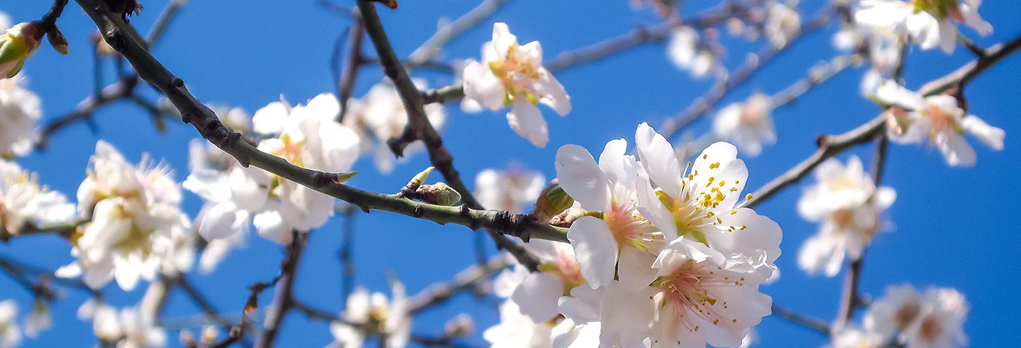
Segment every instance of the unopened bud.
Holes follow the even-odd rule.
[[[474,323],[471,317],[466,313],[462,313],[449,320],[445,325],[445,332],[448,336],[457,337],[464,337],[472,334],[474,330]]]
[[[555,226],[568,228],[572,225],[574,221],[581,217],[585,216],[590,213],[582,209],[579,204],[575,204],[570,208],[553,217],[549,220],[549,224]]]
[[[426,181],[431,173],[435,169],[431,166],[414,176],[409,182],[407,186],[413,188],[420,186]]]
[[[553,179],[544,189],[538,198],[530,215],[541,221],[548,221],[553,217],[570,208],[575,200],[571,197],[560,187],[558,179]]]
[[[420,200],[428,203],[440,205],[450,206],[455,204],[461,200],[461,195],[455,190],[442,182],[430,185],[423,185],[419,187],[416,193]]]
[[[69,55],[69,45],[67,40],[60,30],[54,25],[54,29],[46,35],[49,42],[52,48],[57,52],[62,55]]]
[[[204,345],[208,345],[216,342],[219,336],[219,330],[216,326],[208,325],[203,328],[201,335],[201,341]]]
[[[8,30],[0,36],[0,78],[11,78],[17,75],[21,70],[25,62],[37,49],[44,34],[40,27],[40,22],[31,22],[29,23],[19,23]]]

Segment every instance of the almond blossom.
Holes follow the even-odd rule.
[[[360,152],[364,155],[372,154],[376,166],[379,171],[385,174],[392,172],[395,165],[394,155],[385,142],[389,139],[399,137],[408,123],[408,115],[400,95],[389,81],[374,85],[360,100],[354,99],[349,100],[347,114],[342,122],[358,132],[361,141]],[[446,119],[446,113],[444,108],[441,104],[434,103],[424,105],[426,117],[436,130],[442,129]],[[421,141],[414,141],[404,151],[402,159],[406,159],[411,154],[424,150],[424,146]],[[412,79],[418,89],[427,89],[428,85],[423,79]]]
[[[957,42],[958,28],[950,20],[963,23],[971,27],[981,35],[985,36],[991,34],[993,30],[992,25],[984,21],[978,13],[978,8],[981,4],[981,0],[906,1],[899,0],[863,0],[854,14],[855,22],[883,30],[906,30],[913,40],[918,43],[923,50],[939,47],[948,54],[953,52]]]
[[[690,71],[691,75],[696,78],[702,78],[716,68],[717,58],[708,50],[699,49],[699,39],[698,34],[693,28],[685,26],[680,26],[671,33],[667,49],[668,58],[680,69]]]
[[[832,335],[830,344],[823,348],[880,348],[887,347],[888,341],[885,337],[875,332],[863,329],[853,325],[843,325],[845,326],[835,329]]]
[[[124,308],[119,311],[106,305],[100,305],[95,310],[93,318],[93,330],[97,337],[104,341],[116,342],[116,348],[132,348],[163,347],[166,343],[166,334],[163,329],[156,325],[155,318],[150,317],[137,308]]]
[[[559,115],[564,116],[570,112],[571,108],[570,98],[564,88],[542,64],[542,48],[537,40],[524,45],[519,45],[516,36],[511,34],[506,23],[494,23],[492,41],[482,45],[482,62],[472,60],[468,62],[462,75],[465,96],[474,100],[484,107],[494,111],[510,105],[512,110],[507,114],[508,122],[514,131],[538,147],[544,147],[548,141],[548,129],[547,124],[536,104],[542,103],[554,109]]]
[[[888,112],[890,116],[888,129],[892,140],[899,143],[927,143],[938,148],[949,166],[973,166],[976,162],[976,153],[964,138],[965,134],[972,135],[992,149],[998,151],[1003,150],[1005,134],[1004,130],[989,125],[975,115],[966,115],[964,110],[959,107],[957,100],[953,96],[943,95],[923,96],[919,93],[908,90],[892,81],[885,81],[879,89],[877,96],[882,102],[895,106]]]
[[[333,322],[330,326],[330,330],[336,341],[327,347],[332,348],[362,348],[367,338],[380,335],[386,339],[385,346],[393,348],[402,348],[407,344],[410,337],[411,319],[407,311],[409,304],[403,284],[398,281],[392,281],[391,286],[392,299],[388,302],[386,296],[378,292],[370,294],[365,288],[357,287],[348,297],[345,309],[341,315],[344,322]]]
[[[40,136],[35,126],[42,115],[41,100],[37,95],[24,87],[26,79],[22,78],[0,79],[0,157],[9,158],[26,155]]]
[[[202,212],[199,233],[208,240],[225,238],[241,233],[247,226],[249,216],[254,216],[253,223],[260,236],[284,245],[291,243],[293,230],[304,231],[322,226],[334,212],[332,197],[254,167],[246,168],[233,164],[228,168],[216,168],[194,172],[186,187],[213,204]],[[274,102],[258,110],[253,118],[253,132],[272,136],[259,141],[258,149],[282,158],[297,166],[334,173],[349,171],[357,157],[359,138],[352,129],[333,120],[339,112],[339,104],[335,96],[325,92],[310,100],[307,105],[290,106],[286,101]]]
[[[88,286],[98,289],[114,278],[121,289],[132,290],[140,279],[153,280],[161,266],[178,264],[167,260],[176,259],[179,248],[178,241],[188,238],[191,228],[188,218],[180,209],[181,193],[177,183],[173,180],[172,173],[165,165],[152,165],[146,154],[138,166],[133,166],[111,145],[101,140],[96,145],[96,153],[92,158],[88,176],[79,187],[77,195],[79,212],[85,216],[90,216],[91,220],[81,231],[81,235],[73,240],[72,255],[78,257],[77,261],[58,270],[57,277],[75,277],[81,275]]]
[[[504,171],[499,171],[492,169],[485,169],[476,176],[474,195],[481,204],[489,209],[508,211],[512,213],[521,213],[524,206],[534,204],[547,183],[544,175],[536,171],[512,168]]]
[[[798,255],[798,265],[810,274],[823,272],[830,278],[838,273],[846,254],[850,260],[857,260],[875,235],[880,231],[882,220],[880,214],[893,203],[896,197],[894,189],[887,187],[876,187],[871,177],[864,172],[861,160],[856,157],[852,157],[845,168],[838,160],[831,158],[818,166],[815,173],[818,183],[808,188],[798,203],[798,211],[802,217],[809,221],[821,223],[818,234],[807,239]]]
[[[652,300],[656,290],[647,286],[634,290],[629,290],[619,281],[611,280],[598,289],[583,286],[572,289],[571,294],[560,299],[558,309],[574,325],[557,329],[558,336],[554,341],[554,348],[578,348],[587,347],[612,348],[629,348],[648,347],[650,327],[657,309]]]
[[[597,163],[588,150],[576,145],[565,145],[558,150],[555,165],[560,187],[587,211],[594,213],[579,218],[573,222],[567,236],[573,246],[584,277],[592,288],[598,288],[609,283],[618,276],[622,284],[631,289],[638,289],[645,287],[655,279],[655,270],[650,267],[664,241],[663,235],[638,211],[638,198],[634,188],[637,180],[645,175],[635,156],[625,155],[628,143],[623,138],[607,143]]]
[[[762,147],[776,142],[776,132],[771,114],[773,107],[771,98],[763,94],[755,94],[744,103],[738,103],[732,104],[721,110],[714,119],[712,128],[718,138],[734,143],[746,155],[754,157],[761,153]]]
[[[22,170],[18,164],[0,159],[0,226],[5,234],[16,235],[24,228],[29,227],[44,228],[58,224],[72,222],[77,216],[74,205],[67,202],[67,198],[62,193],[51,191],[44,186],[39,186],[35,173]]]
[[[728,143],[720,142],[711,145],[698,156],[694,164],[683,170],[670,143],[647,124],[643,122],[636,131],[636,141],[639,156],[648,176],[638,176],[636,184],[637,188],[638,208],[662,233],[670,243],[682,243],[714,258],[715,262],[722,264],[730,254],[756,255],[760,250],[765,252],[767,263],[772,264],[780,254],[779,244],[782,234],[778,225],[767,217],[758,215],[750,208],[735,208],[748,175],[744,162],[737,158],[737,149]],[[659,187],[653,190],[652,183]]]
[[[786,45],[792,37],[799,34],[801,29],[801,17],[796,7],[777,1],[771,1],[766,5],[768,13],[764,29],[765,35],[775,47],[782,47]]]
[[[921,294],[909,284],[888,287],[884,296],[872,304],[866,314],[864,321],[867,328],[885,337],[895,337],[897,341],[911,348],[950,348],[967,346],[968,339],[963,330],[963,323],[969,310],[969,305],[962,294],[951,288],[930,288]]]
[[[521,313],[528,316],[535,322],[542,322],[554,319],[557,315],[557,303],[560,297],[570,293],[573,288],[584,285],[585,281],[581,268],[575,255],[574,249],[568,244],[541,240],[532,240],[524,246],[540,261],[539,272],[528,272],[523,266],[518,265],[513,272],[519,273],[519,279],[510,294],[510,300],[516,303]]]
[[[20,343],[22,336],[17,320],[17,314],[18,310],[17,305],[14,301],[9,299],[7,300],[0,301],[0,348],[14,348]]]
[[[548,321],[535,321],[528,316],[521,313],[517,304],[513,301],[508,300],[499,306],[500,322],[483,332],[483,338],[490,343],[492,348],[552,348],[552,335],[553,325]],[[556,311],[556,305],[552,310]]]

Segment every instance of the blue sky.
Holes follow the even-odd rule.
[[[996,153],[973,141],[980,157],[975,168],[948,168],[938,153],[924,146],[891,146],[884,184],[897,188],[898,200],[886,214],[894,229],[878,237],[867,252],[861,290],[879,297],[886,285],[908,282],[923,288],[930,285],[953,287],[965,293],[972,306],[965,329],[976,348],[1021,339],[1009,320],[1021,303],[1014,290],[1021,287],[1021,278],[1009,263],[1021,255],[1021,215],[1010,204],[1021,190],[1016,163],[1021,145],[1016,78],[1021,75],[1021,58],[1011,56],[967,87],[971,112],[1007,131],[1005,150]],[[350,22],[319,8],[313,0],[236,2],[192,0],[183,10],[153,52],[169,69],[183,78],[201,101],[240,106],[251,112],[284,94],[293,103],[335,90],[328,63],[333,42]],[[709,80],[695,81],[668,62],[662,44],[648,44],[618,55],[556,74],[571,96],[575,109],[562,119],[546,109],[551,137],[548,147],[538,150],[509,129],[501,111],[467,115],[451,104],[444,139],[455,157],[455,165],[469,182],[480,170],[517,163],[554,177],[553,160],[559,146],[576,143],[596,152],[609,140],[623,138],[633,143],[634,128],[645,120],[654,125],[683,109],[711,85]],[[357,215],[354,258],[357,284],[386,293],[386,272],[393,271],[414,294],[434,281],[448,279],[474,261],[471,230],[379,212]],[[17,160],[24,167],[39,172],[40,181],[73,197],[98,139],[108,140],[134,162],[146,151],[172,165],[179,181],[187,175],[187,143],[198,135],[191,126],[171,123],[166,134],[157,133],[144,111],[122,102],[95,114],[95,134],[82,122],[54,136],[49,150]],[[507,22],[521,42],[541,40],[547,58],[657,21],[648,11],[633,11],[625,0],[599,2],[516,0],[481,25],[450,43],[441,57],[446,60],[477,57],[495,21]],[[794,104],[775,111],[779,142],[758,157],[746,159],[750,173],[747,188],[757,188],[813,153],[816,135],[842,133],[876,116],[879,108],[859,96],[857,86],[864,69],[857,68],[836,77]],[[816,226],[801,219],[793,209],[803,187],[799,184],[756,208],[784,228],[783,255],[777,262],[783,274],[779,282],[762,288],[780,305],[818,318],[834,318],[843,277],[809,277],[797,268],[795,256],[804,239],[816,231]],[[96,28],[72,1],[58,23],[71,44],[71,56],[60,56],[44,46],[24,69],[30,88],[43,98],[44,122],[62,116],[92,92],[92,52],[87,38]],[[284,250],[268,241],[252,237],[247,249],[232,254],[213,275],[191,275],[196,285],[225,313],[240,311],[252,283],[275,277]],[[335,313],[342,309],[337,252],[343,219],[339,217],[314,232],[299,274],[296,297]],[[454,18],[472,8],[478,1],[434,0],[402,2],[398,11],[379,10],[398,55],[406,55],[431,35],[442,18]],[[724,100],[720,107],[759,91],[773,94],[803,76],[809,67],[836,54],[828,43],[835,26],[805,38]],[[72,315],[85,296],[73,292],[53,305],[55,327],[41,338],[23,341],[22,347],[85,347],[94,344],[90,324],[77,321]],[[482,345],[481,331],[496,322],[495,301],[479,301],[465,295],[417,317],[413,332],[428,335],[441,332],[444,321],[463,311],[472,315],[479,327],[471,342]],[[0,246],[0,254],[51,269],[70,262],[69,245],[54,236],[22,238]],[[912,50],[905,74],[908,88],[915,88],[960,66],[973,57],[961,47],[951,57],[935,51]],[[370,191],[395,192],[413,175],[429,165],[421,153],[386,176],[376,173],[370,160],[360,160],[355,168],[363,172],[348,183]],[[821,336],[773,317],[760,324],[761,347],[818,347],[826,342]],[[325,346],[332,340],[326,324],[291,314],[281,334],[279,347]],[[987,1],[980,11],[997,32],[975,41],[985,47],[1021,33],[1014,3]],[[0,7],[17,21],[36,20],[50,5],[42,1],[4,1]],[[0,298],[15,298],[23,311],[30,306],[30,296],[7,277],[0,277]],[[201,313],[180,294],[173,295],[167,317],[182,317]],[[140,16],[131,19],[138,28],[148,28],[166,1],[149,0]],[[371,65],[362,71],[355,95],[360,97],[383,73]],[[144,287],[127,294],[110,285],[105,291],[119,305],[136,304]],[[416,71],[434,86],[451,84],[451,76]],[[727,56],[728,68],[742,63],[747,44]],[[870,145],[847,152],[841,159],[856,153],[869,164],[873,151]],[[185,209],[193,215],[202,204],[197,196],[186,194]],[[690,11],[708,7],[715,1],[690,0]],[[822,0],[804,3],[810,13],[822,7]],[[692,128],[700,133],[709,128],[705,121]],[[176,332],[168,340],[176,347]]]

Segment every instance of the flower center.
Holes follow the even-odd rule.
[[[631,246],[643,250],[648,250],[649,244],[653,239],[649,236],[644,235],[652,225],[637,211],[636,203],[632,200],[621,204],[616,203],[616,197],[614,197],[611,209],[603,213],[603,219],[612,233],[619,247]]]
[[[920,312],[920,304],[915,301],[911,301],[904,304],[895,314],[894,318],[896,323],[901,330],[903,330],[910,326],[910,325]]]
[[[492,72],[502,83],[506,89],[505,100],[504,105],[510,105],[516,97],[523,97],[529,100],[532,104],[536,104],[538,101],[537,93],[532,85],[537,80],[541,79],[541,72],[527,60],[527,55],[521,54],[518,50],[518,43],[513,43],[508,49],[503,60],[498,60],[490,61],[489,65]]]
[[[937,316],[931,315],[923,318],[920,326],[919,333],[921,338],[925,341],[930,342],[934,342],[939,339],[943,332],[943,328]]]
[[[671,274],[658,279],[652,285],[658,288],[663,296],[661,306],[671,306],[678,317],[672,319],[677,321],[690,332],[700,331],[699,322],[707,322],[716,325],[723,323],[737,323],[737,319],[729,317],[723,312],[729,308],[729,304],[725,301],[721,301],[714,293],[715,289],[727,286],[744,286],[744,279],[740,275],[706,263],[697,263],[693,260],[688,260]]]
[[[302,153],[303,155],[304,141],[294,141],[289,134],[283,134],[280,138],[284,146],[273,154],[284,159],[288,162],[299,167],[304,167]]]

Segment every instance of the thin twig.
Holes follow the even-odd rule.
[[[363,62],[362,53],[362,44],[364,37],[364,26],[360,12],[356,9],[351,10],[352,23],[348,30],[348,41],[346,55],[346,59],[338,78],[338,95],[341,108],[339,113],[336,118],[336,122],[341,122],[345,116],[347,109],[348,100],[350,99],[358,73]]]
[[[492,257],[482,265],[476,264],[458,273],[451,282],[433,284],[418,294],[411,298],[408,310],[410,316],[425,309],[442,303],[460,291],[471,289],[487,279],[490,276],[510,265],[510,260],[506,255],[501,253]]]
[[[778,317],[806,328],[810,329],[827,336],[830,336],[830,329],[826,322],[822,320],[802,315],[774,304],[771,307],[772,313]]]
[[[296,274],[300,261],[302,255],[307,242],[308,232],[293,231],[294,237],[292,243],[287,247],[288,251],[284,261],[281,266],[281,275],[275,297],[266,315],[270,320],[264,328],[256,347],[261,348],[267,348],[272,347],[275,341],[284,320],[290,309],[294,306],[293,291],[296,278]]]

